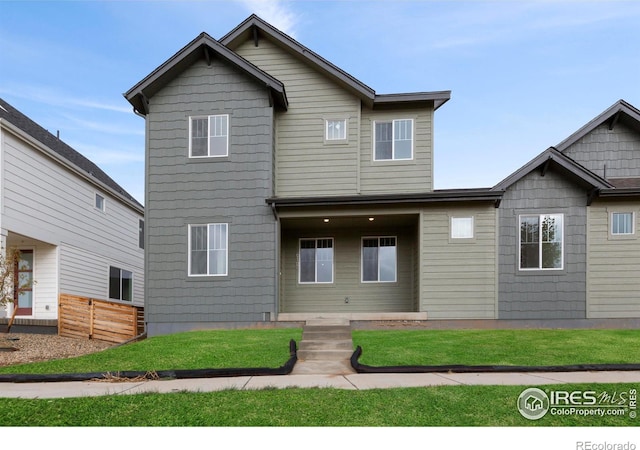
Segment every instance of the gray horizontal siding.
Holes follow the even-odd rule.
[[[588,318],[619,318],[640,317],[640,241],[638,232],[640,221],[640,205],[636,202],[616,202],[598,201],[589,208],[589,230],[587,287],[588,285]],[[610,235],[610,216],[611,212],[634,212],[636,217],[635,234],[621,239]]]
[[[451,206],[447,208],[424,208],[422,214],[422,270],[420,310],[426,312],[429,319],[496,319],[496,208],[491,204],[481,206]],[[474,238],[470,240],[450,240],[450,217],[474,217]]]
[[[387,111],[381,112],[366,109],[362,109],[361,130],[362,136],[360,149],[361,169],[361,189],[363,194],[372,193],[394,193],[426,192],[433,190],[433,108],[422,108],[395,111],[391,112]],[[414,119],[413,161],[374,161],[372,134],[375,120],[391,120],[394,119]]]
[[[607,123],[601,125],[569,147],[564,153],[590,170],[603,177],[612,178],[640,177],[640,141],[637,133],[620,121],[611,131]]]
[[[277,174],[275,182],[276,194],[283,197],[356,194],[358,186],[358,153],[360,101],[311,67],[263,38],[256,47],[251,40],[237,48],[236,52],[285,84],[289,104],[288,111],[277,114],[276,155],[275,165]],[[324,145],[325,118],[348,119],[348,143],[339,145],[332,144]]]
[[[500,237],[499,250],[499,319],[577,319],[586,317],[586,191],[563,178],[560,174],[551,169],[542,177],[538,171],[534,171],[510,187],[505,194],[499,210],[499,233]],[[519,239],[519,216],[527,214],[547,214],[550,213],[564,213],[564,271],[519,271],[518,251]]]
[[[165,329],[177,330],[190,328],[199,323],[263,321],[264,313],[275,314],[275,220],[264,199],[272,196],[273,138],[273,111],[269,104],[268,92],[241,73],[215,59],[209,67],[204,61],[197,62],[150,99],[150,113],[148,117],[147,194],[147,316],[152,332]],[[228,277],[188,277],[188,224],[228,223],[229,240]],[[229,156],[224,158],[188,159],[188,116],[229,113]]]

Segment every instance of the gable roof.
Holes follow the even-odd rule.
[[[555,147],[550,147],[516,171],[493,187],[492,190],[499,191],[504,191],[534,170],[541,168],[543,175],[552,163],[578,178],[580,180],[595,189],[609,189],[614,187],[608,181],[592,172],[560,152]]]
[[[622,121],[640,132],[640,111],[625,101],[621,99],[568,137],[555,147],[558,151],[563,152],[572,145],[601,125],[608,122],[611,130],[618,121]]]
[[[284,85],[276,79],[237,54],[224,46],[207,34],[203,32],[124,94],[125,98],[129,101],[137,112],[143,115],[148,114],[148,100],[179,73],[199,59],[204,57],[208,62],[215,57],[219,57],[238,68],[259,83],[268,88],[276,103],[284,109],[288,106]]]
[[[435,110],[437,109],[450,99],[451,91],[440,91],[379,95],[370,87],[271,25],[253,13],[240,24],[220,39],[220,43],[230,49],[235,50],[248,39],[253,39],[256,43],[261,38],[266,38],[289,53],[300,59],[361,99],[365,105],[371,108],[382,106],[399,106],[411,103],[433,102]]]
[[[95,164],[64,142],[23,114],[0,97],[0,125],[20,134],[26,138],[31,138],[40,150],[61,162],[91,183],[109,191],[141,214],[145,213],[143,207],[139,202]]]

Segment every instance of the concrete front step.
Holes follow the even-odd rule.
[[[292,371],[293,375],[319,374],[338,375],[353,374],[355,371],[349,361],[298,361]]]
[[[343,326],[350,327],[350,320],[342,318],[329,318],[325,319],[321,318],[314,319],[310,319],[306,321],[306,326]]]
[[[331,332],[317,331],[312,331],[304,330],[302,336],[302,340],[310,340],[314,341],[323,340],[329,341],[338,340],[351,340],[352,336],[350,331]]]
[[[299,350],[346,350],[353,351],[353,343],[351,339],[335,340],[307,340],[303,339],[300,343]]]
[[[344,360],[349,360],[354,352],[351,350],[343,350],[329,349],[327,350],[298,350],[297,355],[300,360],[337,360],[335,361]]]

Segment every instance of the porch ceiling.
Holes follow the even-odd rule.
[[[417,225],[419,214],[407,214],[379,215],[375,214],[355,216],[333,216],[329,214],[325,216],[321,216],[298,218],[281,218],[281,226],[283,230],[292,229],[324,229],[328,230],[339,229],[368,229],[366,228],[374,229],[396,227],[400,228]]]

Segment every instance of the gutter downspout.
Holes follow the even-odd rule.
[[[280,299],[280,245],[280,233],[281,235],[280,219],[276,207],[274,203],[270,203],[271,208],[275,221],[275,257],[274,266],[275,270],[274,287],[275,311],[270,321],[277,321],[277,317],[280,309],[279,307]]]

